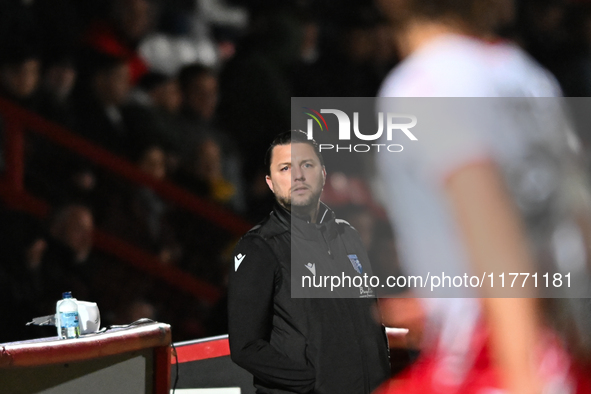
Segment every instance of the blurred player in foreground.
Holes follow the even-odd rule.
[[[539,262],[529,245],[547,247],[546,255],[551,254],[548,240],[554,240],[562,223],[577,223],[569,228],[582,240],[579,249],[584,251],[588,245],[584,228],[588,223],[588,193],[581,177],[573,176],[576,139],[563,129],[523,133],[519,111],[499,111],[507,102],[493,109],[480,99],[473,99],[472,113],[465,109],[472,126],[481,124],[481,128],[460,127],[417,136],[416,149],[397,155],[378,155],[377,159],[388,195],[387,208],[397,232],[403,268],[412,275],[420,266],[453,271],[461,270],[532,272]],[[505,298],[487,289],[478,294],[484,298],[425,298],[420,301],[427,317],[426,338],[421,358],[406,374],[384,386],[380,393],[588,393],[591,388],[578,371],[574,359],[563,350],[562,339],[570,350],[584,342],[581,336],[555,336],[559,329],[547,330],[539,299],[533,298]],[[385,78],[380,97],[553,97],[561,95],[553,77],[516,46],[493,40],[495,27],[511,18],[513,8],[510,0],[381,0],[381,5],[395,26],[398,45],[406,59]],[[534,203],[538,204],[536,214],[545,225],[534,242],[528,239]],[[396,309],[397,300],[385,300],[383,312],[387,323],[400,324],[389,312]],[[534,100],[527,117],[546,119],[538,101]],[[566,179],[573,179],[581,197],[570,198],[564,185]],[[491,119],[503,119],[496,129],[474,115],[480,111]],[[558,200],[567,202],[568,208],[557,213]],[[383,108],[389,101],[383,100],[381,111],[399,112],[399,108]],[[547,174],[549,181],[540,183],[536,175]],[[566,219],[575,217],[582,218],[583,225]]]

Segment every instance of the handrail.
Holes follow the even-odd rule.
[[[167,283],[184,292],[207,302],[211,305],[215,304],[221,296],[221,292],[218,288],[183,271],[173,266],[163,265],[157,257],[150,254],[96,228],[93,234],[93,243],[97,249],[114,256],[124,262],[153,276],[158,277]],[[51,210],[47,203],[24,192],[17,192],[3,181],[0,185],[0,196],[11,205],[40,218],[45,218]]]
[[[24,187],[24,133],[29,131],[37,133],[70,150],[83,155],[93,162],[137,184],[149,187],[162,197],[173,202],[207,220],[215,223],[221,228],[233,235],[241,235],[252,226],[236,215],[223,208],[189,193],[167,181],[159,181],[142,172],[129,162],[87,141],[64,128],[14,104],[0,97],[0,114],[4,123],[5,143],[5,174],[0,183],[0,195],[12,204],[36,216],[43,218],[49,213],[49,204],[27,193]],[[162,265],[158,258],[101,231],[95,230],[94,241],[97,248],[115,256],[125,262],[154,276],[158,276],[166,282],[211,304],[215,303],[221,295],[220,289],[206,282],[198,279],[175,267]]]
[[[93,144],[63,127],[45,119],[0,97],[0,112],[4,118],[9,120],[5,127],[21,128],[15,132],[8,130],[7,135],[22,135],[22,129],[37,133],[70,150],[83,155],[93,162],[137,184],[149,187],[166,200],[172,201],[234,235],[239,236],[248,231],[252,226],[242,218],[219,206],[189,193],[168,181],[160,181],[144,173],[128,161],[115,155],[103,148]],[[7,162],[11,181],[18,188],[22,190],[22,183],[23,165],[16,157]],[[18,170],[10,169],[10,166],[16,166]],[[20,123],[20,127],[14,126]]]

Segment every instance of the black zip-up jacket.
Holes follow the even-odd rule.
[[[346,274],[352,277],[365,273],[371,274],[368,257],[357,232],[345,221],[336,220],[332,211],[322,204],[317,225],[292,216],[278,204],[266,219],[247,233],[240,241],[235,249],[234,264],[229,283],[229,341],[233,361],[253,374],[257,393],[369,394],[390,376],[387,341],[383,327],[374,320],[372,311],[376,299],[367,298],[370,289],[339,289],[339,295],[358,298],[292,298],[291,283],[299,287],[300,295],[324,296],[331,290],[301,288],[301,277],[305,275],[315,277]]]

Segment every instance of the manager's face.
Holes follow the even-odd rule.
[[[278,202],[287,209],[299,211],[306,213],[313,211],[317,208],[321,193],[325,182],[326,172],[312,146],[305,143],[294,143],[287,145],[278,145],[273,148],[270,167],[270,175],[266,177],[267,184],[274,194]]]

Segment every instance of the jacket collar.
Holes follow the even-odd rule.
[[[320,202],[317,223],[312,223],[304,219],[292,214],[292,213],[277,203],[275,203],[274,212],[282,226],[291,232],[292,229],[302,235],[307,235],[312,236],[316,233],[325,229],[330,230],[334,229],[335,217],[334,212],[326,205],[322,202]]]
[[[274,214],[277,218],[282,227],[283,227],[287,230],[290,231],[291,227],[291,213],[286,209],[279,204],[280,203],[275,202],[274,204],[273,211]]]

